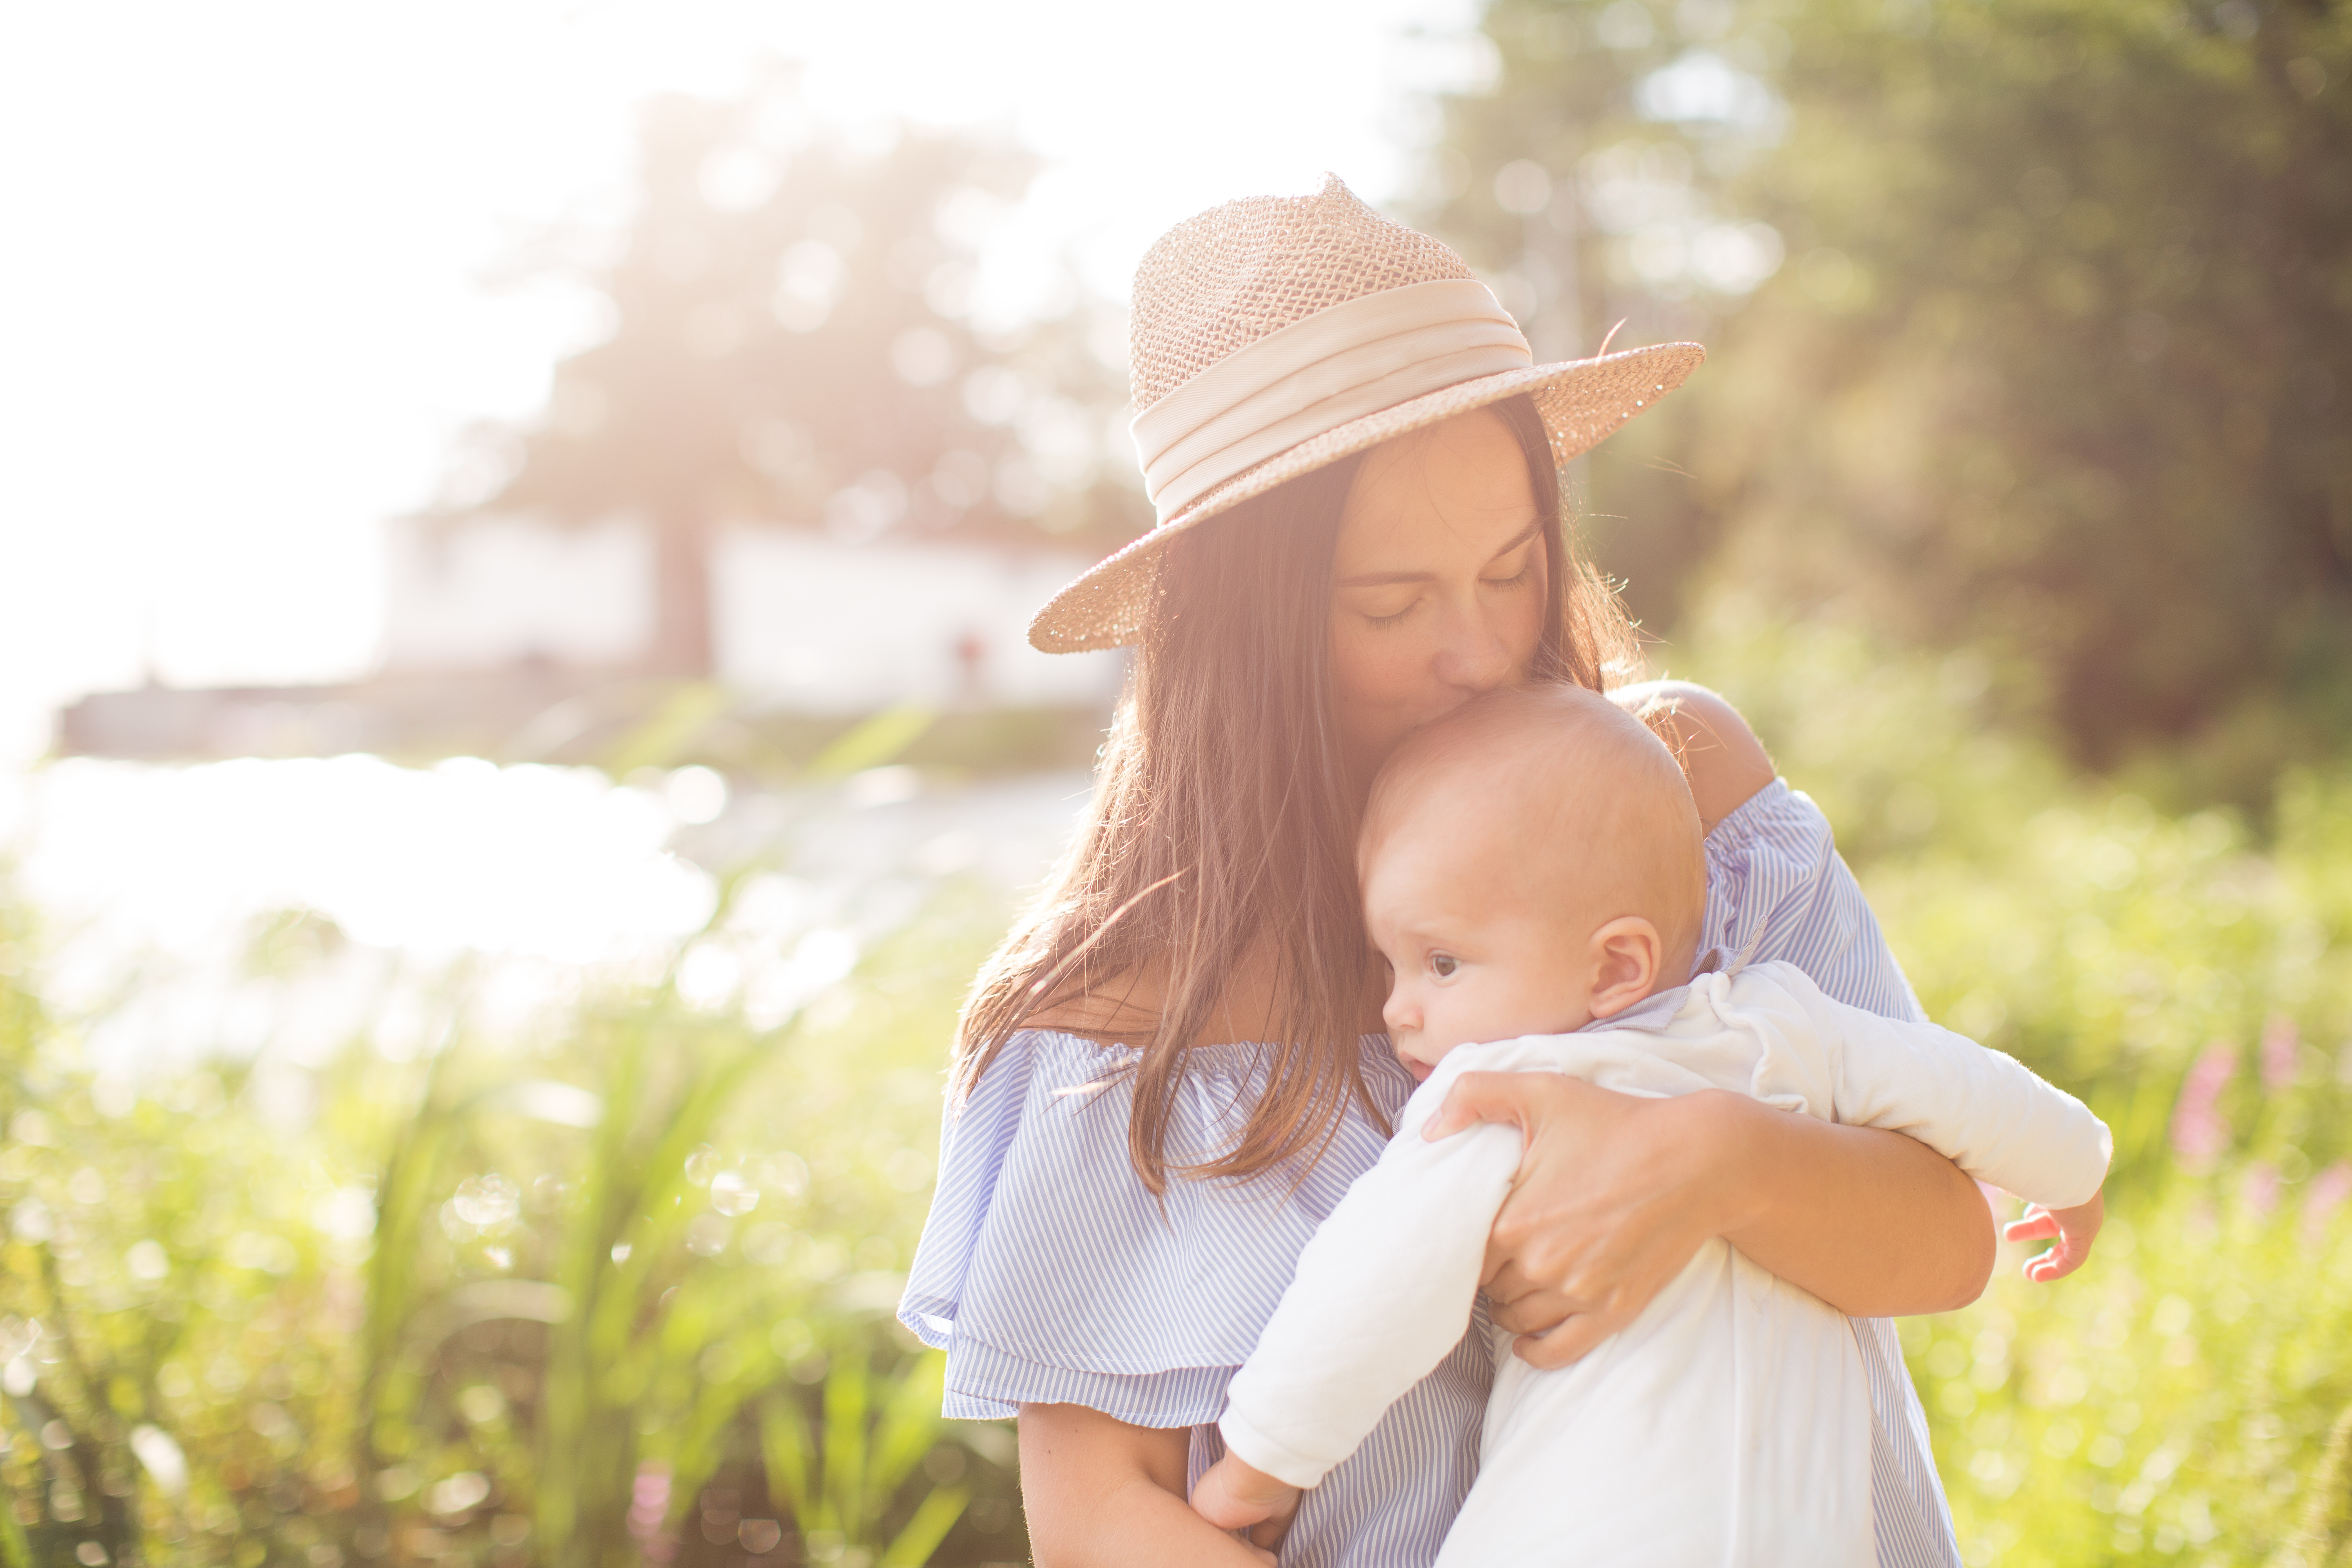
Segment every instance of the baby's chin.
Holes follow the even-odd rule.
[[[1397,1051],[1398,1059],[1417,1082],[1426,1082],[1444,1058],[1460,1046],[1473,1042],[1464,1041],[1455,1043],[1433,1050],[1424,1043],[1418,1042],[1422,1053],[1430,1058],[1425,1060],[1401,1048]]]
[[[1509,1040],[1529,1036],[1569,1033],[1580,1026],[1549,1020],[1517,1027],[1496,1025],[1494,1032],[1436,1046],[1424,1037],[1414,1040],[1416,1049],[1432,1059],[1424,1060],[1399,1047],[1396,1052],[1398,1059],[1417,1083],[1425,1082],[1434,1072],[1436,1065],[1456,1049],[1468,1045]]]

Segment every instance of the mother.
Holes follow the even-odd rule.
[[[1357,911],[1353,826],[1374,770],[1403,735],[1483,689],[1535,678],[1606,689],[1633,664],[1631,633],[1608,587],[1565,548],[1557,468],[1677,384],[1703,356],[1683,344],[1538,368],[1515,327],[1450,249],[1370,213],[1333,178],[1315,196],[1235,201],[1178,226],[1143,260],[1133,301],[1138,441],[1161,526],[1055,596],[1031,631],[1045,650],[1138,646],[1083,831],[1045,891],[982,971],[959,1032],[939,1185],[900,1316],[949,1357],[947,1415],[1019,1418],[1024,1497],[1039,1564],[1244,1564],[1265,1557],[1202,1522],[1184,1503],[1189,1480],[1214,1459],[1224,1384],[1253,1346],[1313,1227],[1376,1155],[1412,1084],[1378,1031],[1381,993]],[[1570,1362],[1630,1319],[1713,1236],[1852,1314],[1874,1395],[1874,1500],[1882,1563],[1957,1563],[1918,1408],[1885,1315],[1948,1310],[1977,1296],[1991,1266],[1992,1233],[1974,1186],[1940,1156],[1897,1134],[1821,1124],[1724,1093],[1643,1102],[1543,1074],[1465,1079],[1445,1117],[1519,1121],[1529,1135],[1519,1186],[1491,1234],[1487,1300],[1527,1359]],[[1707,944],[1794,961],[1841,1000],[1905,1016],[1918,1009],[1811,803],[1789,792],[1737,713],[1696,688],[1619,688],[1681,741],[1708,841]],[[1430,1561],[1473,1476],[1490,1359],[1476,1330],[1300,1508],[1280,1544],[1283,1563],[1386,1567]]]

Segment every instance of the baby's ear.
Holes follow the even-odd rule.
[[[1623,916],[1606,921],[1593,931],[1590,943],[1590,956],[1594,967],[1594,984],[1589,1009],[1595,1019],[1611,1017],[1648,996],[1658,986],[1664,953],[1663,940],[1655,925],[1645,917]]]

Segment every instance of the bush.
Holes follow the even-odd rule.
[[[943,1045],[960,990],[1004,916],[999,901],[970,886],[946,892],[856,964],[837,931],[782,944],[748,874],[677,960],[654,977],[583,973],[576,1000],[520,1041],[499,1025],[495,973],[451,971],[387,1008],[433,1016],[440,1042],[422,1058],[393,1061],[357,1040],[323,1070],[218,1063],[136,1093],[76,1066],[75,1032],[38,1000],[33,932],[16,910],[0,984],[8,1148],[0,1157],[0,1198],[13,1237],[0,1251],[0,1362],[12,1415],[0,1548],[11,1563],[339,1563],[376,1560],[497,1563],[821,1562],[858,1564],[1022,1559],[1009,1431],[938,1417],[939,1362],[890,1321],[930,1178]],[[799,995],[713,985],[731,963],[799,977]]]
[[[1678,671],[1722,689],[1754,721],[1789,779],[1822,802],[1930,1016],[2017,1057],[2091,1102],[2117,1134],[2107,1228],[2087,1268],[2054,1287],[2018,1278],[2023,1249],[2005,1248],[2000,1277],[1975,1307],[1903,1326],[1968,1562],[2067,1564],[2137,1560],[2320,1563],[2346,1541],[2343,1415],[2352,1404],[2352,1240],[2344,1206],[2352,1175],[2352,771],[2288,775],[2264,825],[2221,810],[2168,817],[2112,783],[2065,774],[2051,749],[1985,725],[1982,704],[1994,673],[1976,655],[1898,658],[1835,626],[1781,629],[1737,601],[1717,604]]]

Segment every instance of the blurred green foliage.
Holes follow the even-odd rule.
[[[1829,816],[1930,1016],[2017,1057],[2087,1100],[2116,1132],[2107,1227],[2086,1270],[2053,1288],[2018,1277],[2025,1249],[2006,1247],[1995,1286],[1971,1309],[1902,1325],[1969,1564],[2158,1562],[2320,1564],[2352,1555],[2352,1475],[2327,1447],[2352,1404],[2352,769],[2312,769],[2284,779],[2266,844],[2226,808],[2170,817],[2113,783],[2072,775],[2055,757],[1990,723],[1988,665],[1976,654],[1903,658],[1839,629],[1775,627],[1747,600],[1715,600],[1675,671],[1720,687],[1754,721],[1791,784],[1815,795]]]
[[[496,1025],[495,970],[456,970],[427,984],[429,1051],[397,1060],[362,1040],[317,1069],[262,1056],[131,1086],[81,1070],[77,1020],[43,1003],[40,933],[10,904],[0,954],[8,1143],[0,1152],[0,1383],[7,1400],[0,1476],[28,1561],[257,1564],[970,1563],[1024,1559],[1009,1430],[936,1417],[940,1365],[888,1321],[926,1203],[944,1049],[959,991],[1006,915],[995,895],[952,889],[782,1023],[714,998],[696,966],[772,963],[737,916],[750,881],[738,880],[707,931],[660,972],[582,976],[573,999],[520,1033]],[[1904,1328],[1969,1563],[2336,1563],[2352,1548],[2352,773],[2315,768],[2286,778],[2263,837],[2227,808],[2171,816],[1994,724],[1993,671],[1978,656],[1905,657],[1834,628],[1776,626],[1745,600],[1717,599],[1670,664],[1727,690],[1754,719],[1790,779],[1822,801],[1929,1010],[2086,1095],[2118,1132],[2108,1230],[2087,1271],[2053,1289],[2017,1279],[2018,1248],[1982,1302]],[[256,932],[255,972],[293,974],[332,957],[337,933],[299,913]]]
[[[8,1415],[0,1482],[35,1563],[971,1563],[1023,1559],[1007,1430],[938,1417],[939,1363],[890,1321],[930,1180],[945,1023],[1003,910],[970,888],[940,901],[781,1025],[678,990],[680,964],[757,957],[727,906],[663,973],[581,977],[574,1005],[520,1039],[496,1024],[495,972],[450,972],[422,990],[436,1042],[422,1059],[391,1060],[362,1040],[317,1071],[264,1056],[133,1087],[76,1068],[75,1025],[43,1007],[37,988],[38,938],[14,906],[0,970],[7,1147],[0,1152],[0,1363]],[[256,953],[279,968],[317,960],[314,917],[293,917],[258,933]]]
[[[1545,353],[1589,353],[1622,320],[1622,343],[1697,337],[1713,357],[1683,392],[1594,456],[1590,484],[1601,555],[1664,630],[1724,581],[1767,592],[1782,614],[1832,614],[1910,647],[1976,646],[2035,672],[2009,705],[2046,718],[2072,755],[2108,767],[2158,751],[2182,797],[2263,804],[2278,766],[2332,755],[2352,732],[2352,15],[2343,5],[2285,0],[1493,0],[1483,22],[1502,59],[1493,90],[1451,101],[1422,215],[1492,271]]]
[[[1930,1420],[1937,1457],[1967,1563],[2075,1564],[2144,1562],[2317,1564],[2341,1563],[2348,1543],[2347,1472],[2326,1458],[2331,1430],[2352,1407],[2352,1376],[2343,1348],[2352,1338],[2352,1254],[2341,1209],[2310,1200],[2315,1173],[2284,1185],[2278,1164],[2246,1156],[2204,1176],[2125,1186],[2089,1268],[2055,1288],[2032,1285],[2014,1273],[2014,1248],[2004,1248],[2004,1272],[1979,1303],[1962,1312],[1904,1321],[1904,1342]],[[2340,1119],[2347,1094],[2318,1081],[2272,1094],[2250,1142],[2275,1152],[2294,1147],[2278,1129],[2313,1113]]]

